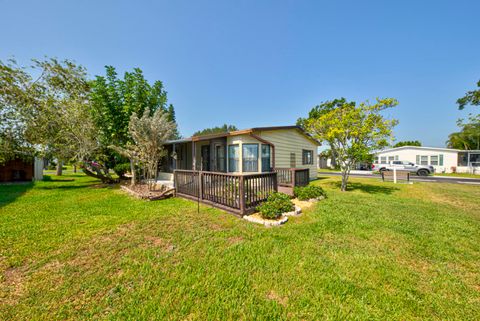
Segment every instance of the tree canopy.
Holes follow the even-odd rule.
[[[467,92],[465,95],[457,100],[457,104],[459,109],[462,110],[468,105],[476,106],[480,106],[480,80],[479,82],[478,80],[477,85],[478,88]]]
[[[346,191],[349,174],[354,164],[359,161],[370,158],[371,153],[388,145],[388,139],[392,137],[392,129],[398,122],[395,120],[390,120],[386,119],[382,116],[381,112],[388,108],[392,108],[398,104],[397,100],[391,98],[377,99],[375,103],[363,102],[357,105],[354,101],[348,101],[344,98],[340,98],[332,101],[327,101],[313,108],[306,119],[300,119],[296,122],[307,130],[311,135],[321,142],[327,142],[330,146],[341,169],[342,173],[341,191]]]
[[[398,147],[407,146],[422,146],[421,142],[417,140],[413,140],[415,141],[400,141],[393,145],[394,148]]]
[[[0,131],[0,142],[5,148],[0,151],[0,159],[4,160],[15,155],[24,153],[44,155],[49,152],[59,159],[79,159],[83,157],[87,147],[91,145],[86,140],[86,132],[91,133],[91,123],[86,115],[87,110],[89,86],[85,68],[69,60],[60,61],[54,58],[46,58],[42,60],[33,59],[31,68],[19,66],[15,60],[11,60],[6,63],[0,62],[0,116],[1,120]]]
[[[460,127],[460,131],[450,134],[447,141],[447,147],[452,148],[466,150],[473,150],[471,149],[480,150],[480,114],[476,115],[470,115],[467,121],[461,119],[457,121],[457,125]]]
[[[202,136],[212,134],[224,133],[232,131],[236,131],[239,129],[234,125],[229,125],[225,124],[222,126],[218,126],[210,128],[199,130],[193,133],[193,136]]]
[[[106,66],[106,76],[97,76],[94,80],[89,79],[85,68],[69,60],[59,60],[55,58],[45,58],[41,60],[33,59],[30,67],[19,66],[15,60],[10,60],[5,63],[0,60],[0,164],[19,155],[48,155],[59,160],[58,164],[68,160],[82,163],[85,172],[106,182],[114,181],[108,171],[118,165],[125,165],[128,159],[116,152],[111,146],[124,147],[128,144],[137,144],[130,129],[133,114],[148,117],[162,114],[161,120],[172,124],[171,129],[167,131],[164,126],[157,130],[164,130],[170,139],[179,137],[175,120],[175,113],[173,105],[167,103],[167,94],[161,81],[156,81],[151,84],[145,79],[141,70],[136,68],[131,72],[125,72],[123,79],[118,77],[114,67]]]

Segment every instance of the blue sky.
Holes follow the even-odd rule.
[[[456,99],[475,86],[480,77],[479,1],[238,1],[40,1],[0,0],[0,60],[13,56],[23,63],[34,57],[39,58],[45,55],[72,59],[86,67],[91,75],[104,74],[103,65],[113,65],[121,72],[140,66],[149,80],[162,80],[176,109],[181,134],[188,136],[196,129],[229,123],[241,128],[292,124],[318,103],[338,97],[359,101],[381,97],[394,97],[400,101],[399,106],[387,115],[399,119],[400,123],[395,130],[397,140],[417,139],[430,146],[443,146],[449,133],[456,130],[456,119],[476,110],[472,107],[458,112],[455,103]]]

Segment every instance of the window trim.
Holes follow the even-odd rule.
[[[302,149],[302,165],[313,165],[314,163],[314,155],[313,150]],[[307,162],[306,155],[306,153],[310,153],[311,157],[310,158],[310,162]]]
[[[246,172],[253,173],[258,172],[259,164],[259,144],[257,143],[245,143],[243,144],[242,145],[242,172]],[[256,146],[257,148],[256,166],[256,170],[250,171],[245,170],[245,167],[244,146]]]
[[[229,144],[227,150],[227,172],[233,173],[237,173],[240,172],[240,167],[239,169],[240,161],[240,145],[238,144]],[[237,147],[238,149],[238,157],[236,158],[231,158],[230,155],[230,149],[233,147]],[[232,171],[231,168],[230,163],[230,159],[236,160],[236,171]]]

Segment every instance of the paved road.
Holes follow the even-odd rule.
[[[448,183],[471,185],[476,185],[480,186],[480,179],[474,178],[461,178],[442,176],[420,176],[412,175],[410,177],[411,181],[424,182]],[[381,179],[381,175],[377,174],[359,174],[355,173],[349,175],[352,177],[373,178],[377,179]],[[319,171],[319,176],[339,176],[342,174],[339,172],[323,172]]]

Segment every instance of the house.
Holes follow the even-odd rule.
[[[0,182],[22,182],[35,180],[39,180],[43,179],[43,161],[36,158],[27,157],[25,158],[16,158],[8,161],[0,166]]]
[[[404,146],[400,147],[388,149],[375,153],[374,163],[379,164],[386,164],[395,160],[407,161],[422,165],[432,165],[437,173],[450,173],[454,172],[463,173],[480,173],[480,150],[461,150],[445,148],[410,146]]]
[[[159,180],[173,181],[178,195],[197,199],[242,215],[252,210],[274,190],[286,192],[292,194],[294,186],[305,185],[310,181],[317,178],[317,150],[319,143],[298,126],[278,126],[274,127],[261,127],[203,136],[196,136],[167,142],[166,147],[168,154],[161,162]]]

